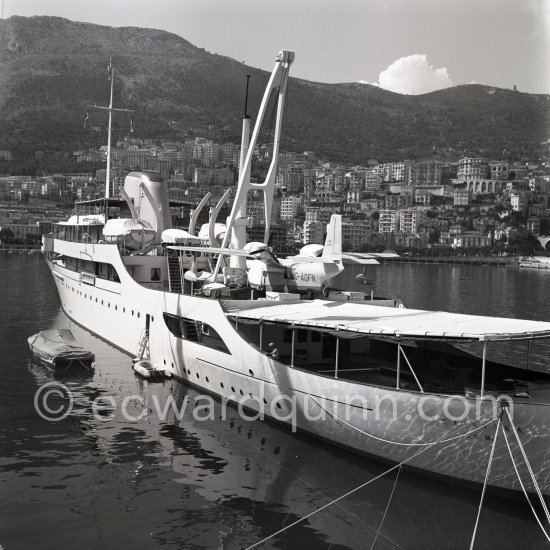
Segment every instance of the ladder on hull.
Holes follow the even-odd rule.
[[[138,352],[135,361],[148,360],[150,359],[149,338],[148,331],[144,330],[141,335],[138,347]]]

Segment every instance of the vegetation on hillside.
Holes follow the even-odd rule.
[[[183,140],[198,135],[224,141],[239,142],[246,73],[251,75],[249,110],[253,116],[257,111],[269,74],[222,56],[211,54],[170,33],[149,29],[108,27],[75,22],[53,17],[12,17],[0,22],[0,149],[12,151],[15,167],[32,159],[36,151],[43,151],[46,159],[57,159],[78,149],[105,144],[106,114],[91,110],[87,128],[83,128],[83,118],[89,104],[108,104],[107,64],[110,55],[116,72],[115,105],[135,109],[135,137]],[[504,150],[536,156],[541,142],[547,139],[550,120],[549,96],[528,94],[476,85],[460,86],[420,96],[399,95],[365,84],[323,84],[291,78],[283,134],[283,148],[299,152],[309,150],[324,158],[350,165],[363,163],[371,157],[382,161],[435,157],[450,161],[468,153],[500,158]],[[115,139],[129,134],[129,121],[126,115],[116,115]]]

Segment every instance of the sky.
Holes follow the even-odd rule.
[[[534,93],[550,93],[550,0],[0,0],[4,2],[3,13],[4,19],[14,15],[49,15],[104,25],[148,27],[169,31],[210,52],[228,56],[255,67],[271,71],[277,52],[283,48],[296,51],[296,59],[291,70],[292,76],[320,82],[367,82],[400,93],[419,94],[455,85],[476,83]]]

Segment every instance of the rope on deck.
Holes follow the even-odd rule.
[[[444,440],[431,443],[419,450],[412,455],[401,462],[391,467],[386,471],[363,483],[351,490],[299,519],[246,548],[245,550],[250,550],[259,546],[269,540],[311,517],[321,511],[374,482],[391,472],[401,467],[432,447],[443,441]],[[497,420],[494,419],[487,423],[490,424]],[[467,425],[473,424],[477,420],[474,420]],[[467,433],[471,433],[480,428],[477,429]],[[461,429],[462,427],[457,428]]]

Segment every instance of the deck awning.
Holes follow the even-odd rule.
[[[239,302],[227,300],[222,303],[228,317],[234,321],[253,322],[282,323],[297,328],[310,328],[337,333],[353,333],[401,339],[409,339],[497,341],[550,338],[550,322],[491,317],[434,311],[428,311],[378,306],[357,302],[338,302],[322,300],[305,301],[301,300],[286,302],[252,301]]]

